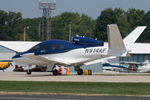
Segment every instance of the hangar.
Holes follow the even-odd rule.
[[[40,42],[33,42],[19,41],[0,41],[0,61],[9,61],[13,60],[11,59],[16,53],[25,51],[29,49],[33,46],[39,43]],[[12,71],[13,69],[13,67],[10,67],[5,70],[6,71]]]
[[[131,52],[130,53],[131,56],[129,57],[120,57],[119,60],[121,62],[134,62],[141,63],[147,60],[150,61],[150,44],[148,43],[135,43]]]

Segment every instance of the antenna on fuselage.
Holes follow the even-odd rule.
[[[75,34],[75,37],[79,37],[79,35],[77,34]]]

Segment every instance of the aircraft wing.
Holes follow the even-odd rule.
[[[84,65],[89,65],[98,63],[102,62],[100,63],[105,63],[103,62],[107,63],[109,59],[113,59],[117,57],[114,56],[107,56],[107,57],[100,59],[98,59],[84,63]]]
[[[79,59],[73,58],[66,58],[60,59],[59,57],[51,59],[47,58],[49,57],[37,56],[33,54],[35,53],[28,53],[30,54],[21,55],[24,57],[28,58],[32,60],[33,59],[39,61],[41,61],[45,63],[61,64],[64,65],[82,65],[86,63],[90,62],[103,58],[107,57],[109,56],[102,55],[98,57],[93,59],[83,58],[77,58]]]
[[[58,59],[51,60],[47,58],[49,57],[43,57],[34,55],[34,53],[29,53],[31,54],[26,54],[21,56],[28,58],[32,60],[33,59],[39,61],[46,62],[44,63],[48,63],[59,64],[57,63],[65,65],[71,65],[69,63],[65,61],[61,61]]]
[[[73,65],[89,65],[94,64],[99,62],[103,62],[104,60],[103,59],[108,57],[110,57],[106,55],[102,55],[98,57],[97,58],[89,59],[82,61],[78,62],[80,63],[76,63]]]

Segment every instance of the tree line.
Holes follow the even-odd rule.
[[[94,19],[84,14],[81,15],[77,13],[69,12],[64,12],[59,15],[55,16],[51,18],[52,28],[52,39],[59,39],[68,40],[69,38],[69,24],[71,24],[72,34],[72,36],[78,35],[80,36],[84,36],[88,37],[95,38],[102,41],[107,41],[107,24],[118,24],[121,33],[124,38],[129,33],[136,27],[139,26],[147,26],[146,30],[143,33],[138,40],[138,42],[150,42],[150,35],[149,37],[150,31],[150,11],[145,12],[144,10],[143,10],[132,8],[126,11],[123,10],[119,8],[108,8],[104,10],[103,10],[97,18],[98,19]],[[33,18],[23,18],[21,13],[19,11],[18,13],[12,12],[6,12],[2,10],[0,10],[0,41],[23,41],[23,38],[24,28],[29,27],[26,31],[26,40],[31,41],[37,41],[42,40],[42,35],[39,34],[39,30],[41,34],[42,32],[43,34],[43,17]]]

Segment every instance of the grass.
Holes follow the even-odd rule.
[[[83,94],[81,93],[90,94],[101,94],[118,95],[150,95],[150,83],[99,83],[81,82],[35,82],[17,81],[0,81],[0,91],[9,92],[29,92],[52,93],[72,93]]]

